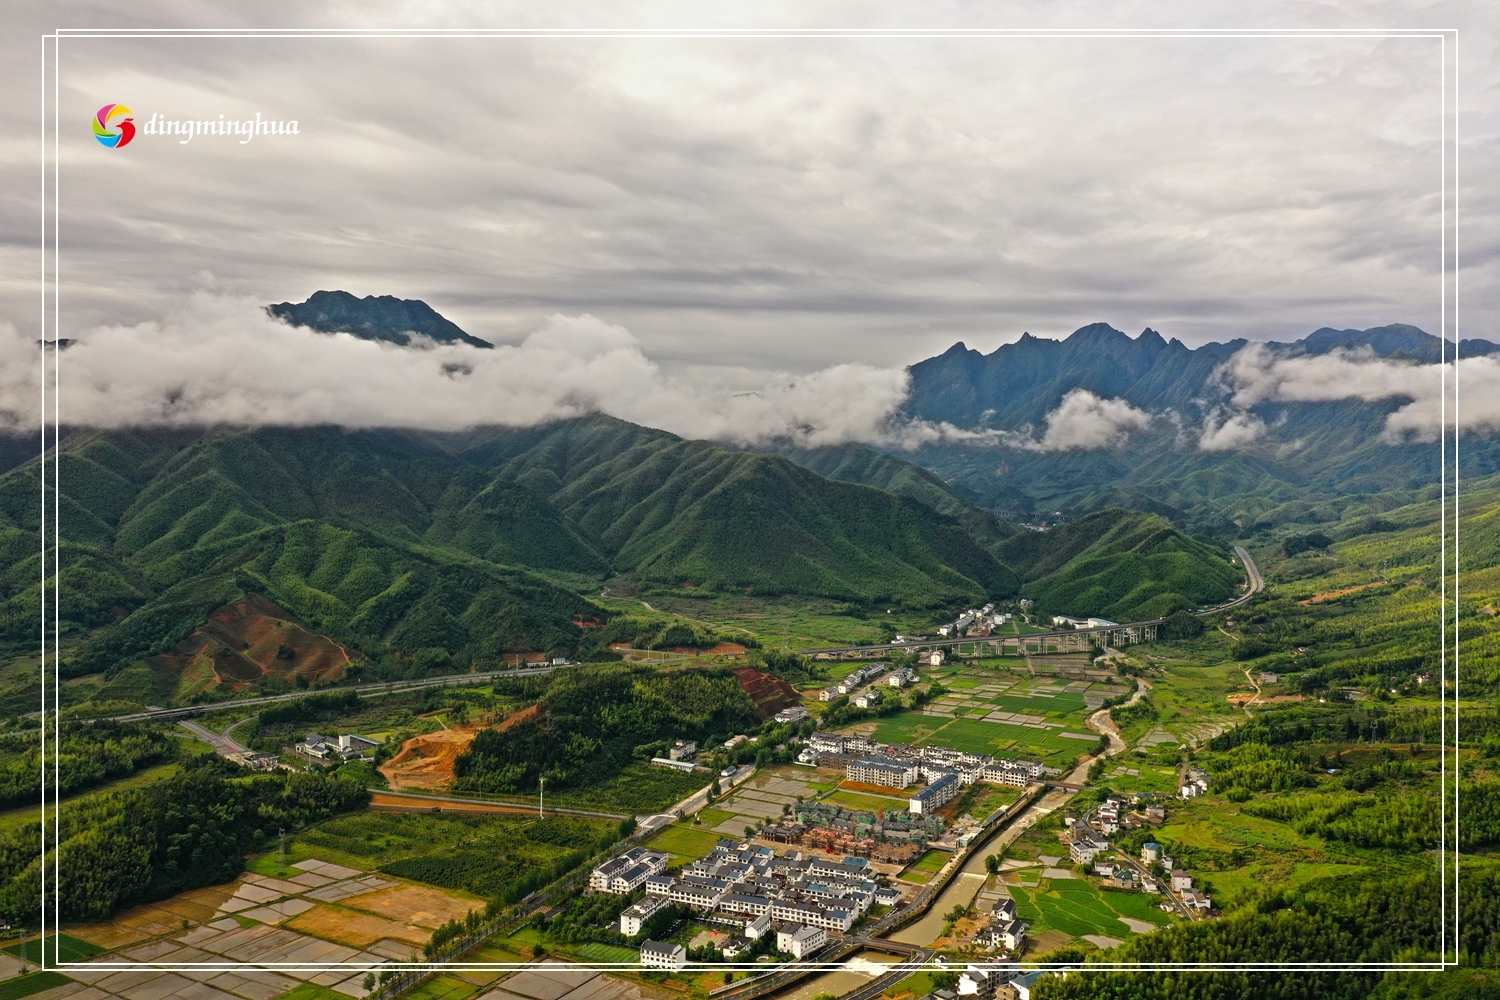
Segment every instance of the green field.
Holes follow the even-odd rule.
[[[693,860],[707,855],[723,837],[706,826],[695,827],[687,824],[678,823],[667,827],[654,836],[648,843],[652,849],[665,851],[673,855],[673,864],[678,864],[685,860]]]
[[[563,790],[554,795],[549,791],[548,801],[556,805],[626,814],[645,814],[661,812],[710,784],[713,775],[699,772],[684,772],[635,761],[610,780],[586,788]]]
[[[933,850],[925,853],[917,862],[912,865],[910,870],[918,870],[935,874],[940,871],[947,862],[952,859],[952,855],[946,852]]]
[[[17,1000],[74,982],[59,973],[50,970],[29,973],[0,983],[0,1000]]]
[[[839,789],[824,797],[822,801],[835,803],[846,808],[874,812],[880,810],[905,810],[909,799]]]
[[[1034,890],[1012,886],[1011,891],[1016,901],[1018,917],[1032,925],[1029,934],[1034,937],[1049,929],[1056,929],[1074,937],[1091,934],[1123,939],[1135,933],[1117,918],[1123,916],[1160,925],[1168,924],[1172,920],[1156,906],[1161,898],[1143,893],[1100,889],[1082,880],[1043,880],[1043,884]]]
[[[102,949],[87,942],[64,933],[46,936],[48,964],[83,961],[102,953]],[[42,964],[42,938],[35,938],[7,946],[4,951],[37,965]]]

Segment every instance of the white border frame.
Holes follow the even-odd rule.
[[[1440,446],[1440,698],[1442,782],[1441,831],[1438,859],[1441,888],[1440,962],[1337,963],[1019,963],[1026,970],[1160,972],[1178,971],[1319,972],[1440,971],[1458,965],[1458,834],[1457,515],[1458,397],[1455,373],[1452,482],[1453,528],[1453,603],[1450,623],[1448,522],[1450,498],[1448,439],[1447,343],[1451,324],[1455,364],[1458,356],[1456,266],[1456,159],[1457,29],[550,29],[59,29],[43,35],[42,178],[42,442],[44,459],[48,449],[46,380],[49,280],[52,293],[50,321],[54,341],[61,339],[60,312],[60,67],[62,38],[935,38],[984,37],[1007,38],[1432,38],[1441,42],[1440,118],[1441,124],[1441,236],[1439,280],[1443,433]],[[52,573],[59,594],[60,537],[56,496],[50,512],[46,500],[46,461],[42,462],[42,747],[43,769],[42,808],[42,940],[62,930],[55,905],[52,928],[47,927],[47,692],[47,517],[52,514]],[[73,968],[170,972],[203,970],[322,971],[368,969],[368,963],[197,963],[181,964],[73,962],[48,963],[44,944],[40,969],[64,971]],[[398,970],[505,971],[539,968],[539,963],[389,963],[377,968]],[[1453,628],[1453,761],[1450,775],[1447,683],[1449,678],[1447,630]],[[52,607],[53,691],[61,690],[58,599],[55,592]],[[60,351],[53,350],[53,449],[60,424]],[[643,970],[638,963],[568,963],[569,968],[602,972]],[[58,762],[54,755],[52,793],[54,845],[59,826]],[[725,971],[764,971],[766,966],[747,962],[690,966]],[[780,969],[839,970],[843,964],[789,963]],[[890,969],[940,968],[934,963],[895,963]],[[60,704],[53,704],[53,733],[60,727]],[[50,101],[46,84],[49,57],[53,76]],[[1454,848],[1450,899],[1448,847]],[[59,891],[60,863],[51,885],[54,896]],[[1448,818],[1450,793],[1455,817],[1450,835]],[[49,155],[53,174],[48,188]]]

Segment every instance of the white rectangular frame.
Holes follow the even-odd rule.
[[[1456,157],[1457,29],[743,29],[683,30],[509,29],[59,29],[42,36],[42,272],[41,277],[42,455],[48,452],[47,330],[55,342],[61,339],[60,309],[60,47],[63,38],[527,38],[1136,38],[1140,39],[1245,38],[1433,38],[1442,46],[1438,109],[1441,123],[1441,236],[1439,285],[1443,432],[1440,441],[1440,698],[1442,783],[1439,864],[1441,880],[1440,962],[1314,963],[1021,963],[1025,969],[1152,972],[1233,970],[1243,972],[1438,971],[1458,965],[1458,807],[1457,510],[1459,409],[1455,373],[1450,484],[1447,354],[1449,331],[1453,330],[1453,361],[1458,361],[1456,262],[1457,242]],[[59,821],[58,758],[54,747],[52,785],[46,780],[48,703],[47,530],[50,514],[54,588],[60,594],[59,513],[56,492],[50,511],[47,504],[47,464],[42,461],[42,858],[43,940],[62,931],[58,905],[52,907],[53,926],[48,928],[47,811],[50,790],[55,845]],[[319,971],[368,969],[368,963],[189,963],[185,964],[48,962],[44,944],[40,968],[62,971],[75,968],[170,972],[208,970]],[[396,970],[503,971],[538,968],[537,963],[390,963],[379,968]],[[53,594],[51,627],[52,691],[61,690],[58,597]],[[60,425],[60,352],[54,350],[51,393],[53,449]],[[569,967],[601,972],[642,970],[640,963],[569,963]],[[716,963],[690,967],[729,971],[764,971],[765,966],[751,963]],[[1450,676],[1447,633],[1452,628],[1453,721],[1449,730],[1447,689]],[[843,965],[813,962],[784,964],[778,969],[836,970]],[[1453,517],[1453,601],[1448,600],[1450,503]],[[939,968],[935,963],[897,963],[891,970]],[[60,730],[60,705],[54,697],[51,720],[53,734]],[[60,863],[51,880],[54,904],[60,878]]]

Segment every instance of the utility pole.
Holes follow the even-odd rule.
[[[539,818],[544,818],[544,804],[545,782],[545,775],[539,776]]]

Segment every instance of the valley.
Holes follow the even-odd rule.
[[[71,431],[55,452],[0,473],[0,916],[16,930],[18,958],[41,948],[42,686],[60,714],[50,723],[46,862],[60,872],[58,947],[91,959],[176,952],[348,954],[349,975],[215,983],[216,991],[246,1000],[487,996],[515,979],[464,971],[464,963],[635,962],[659,947],[665,966],[620,969],[596,988],[647,1000],[816,996],[826,988],[912,1000],[992,966],[1039,997],[1152,996],[1130,964],[1459,962],[1492,965],[1500,915],[1488,901],[1499,872],[1500,478],[1467,477],[1448,506],[1394,448],[1355,489],[1306,413],[1307,457],[1171,457],[1164,439],[1143,442],[1141,472],[1101,473],[1101,452],[1005,452],[1035,490],[1025,503],[968,467],[974,451],[882,453],[861,444],[748,452],[594,415],[537,426],[446,433],[318,427]],[[1299,970],[1284,975],[1308,995],[1404,997],[1406,972]],[[1197,353],[1086,328],[1073,348],[1020,344],[1001,359],[1087,347],[1131,372],[1140,352]],[[959,420],[931,387],[981,362],[954,352],[914,368],[913,413]],[[63,971],[66,981],[14,979],[13,1000],[87,986],[131,1000],[130,986]],[[57,676],[43,678],[33,644],[44,597],[58,624]],[[44,562],[35,545],[44,478],[60,531]],[[1464,912],[1463,936],[1445,946],[1439,932],[1444,897]],[[1223,487],[1232,463],[1261,462],[1253,490]],[[363,307],[344,303],[317,322],[363,329]],[[1267,981],[1250,972],[1227,997],[1257,997]],[[804,975],[805,956],[839,967],[823,979]],[[1455,531],[1463,541],[1456,568],[1441,557]],[[443,967],[408,973],[419,951]],[[796,933],[753,926],[767,912]]]

